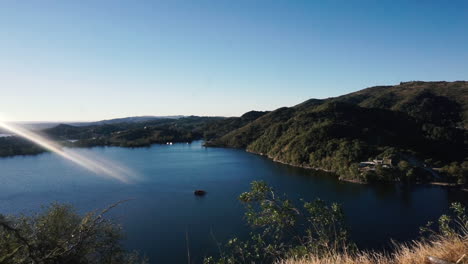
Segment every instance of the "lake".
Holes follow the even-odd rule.
[[[136,183],[128,184],[97,176],[50,153],[33,156],[22,156],[0,159],[0,213],[7,214],[25,213],[29,214],[54,201],[70,203],[81,212],[103,208],[120,200],[133,199],[112,210],[110,216],[123,225],[126,233],[125,246],[129,249],[136,249],[150,258],[151,263],[186,263],[186,233],[189,238],[189,246],[193,260],[198,264],[204,256],[218,253],[215,241],[222,242],[235,235],[244,236],[248,231],[243,220],[243,208],[237,199],[239,194],[249,189],[250,181],[263,179],[280,193],[286,193],[290,198],[310,200],[317,198],[342,203],[353,238],[361,248],[381,248],[388,245],[390,240],[406,241],[417,237],[419,227],[448,211],[449,202],[460,201],[466,203],[466,193],[436,186],[362,185],[337,181],[331,174],[297,168],[275,163],[265,158],[241,150],[203,147],[201,141],[190,144],[157,145],[147,148],[137,148],[99,147],[77,151],[105,157],[131,168],[140,178]],[[205,189],[208,193],[203,197],[195,197],[192,192],[196,189]]]

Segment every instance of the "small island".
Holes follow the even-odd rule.
[[[195,190],[194,193],[195,196],[202,196],[206,195],[207,192],[203,190]]]

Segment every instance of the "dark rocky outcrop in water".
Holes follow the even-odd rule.
[[[202,196],[206,195],[207,192],[203,190],[195,190],[194,193],[194,195],[198,196]]]

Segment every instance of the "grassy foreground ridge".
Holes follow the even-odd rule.
[[[444,236],[435,236],[428,240],[416,241],[406,244],[399,244],[395,245],[395,252],[391,253],[387,253],[371,251],[361,251],[354,253],[330,253],[319,257],[311,255],[297,259],[293,258],[277,261],[276,264],[425,264],[430,263],[429,256],[451,263],[465,264],[468,263],[468,236],[466,233],[455,236],[448,237]]]

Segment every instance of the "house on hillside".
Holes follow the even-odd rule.
[[[393,160],[391,159],[375,159],[371,161],[364,161],[359,163],[359,168],[362,172],[363,171],[375,170],[378,165],[382,166],[384,168],[389,168],[393,167]]]

